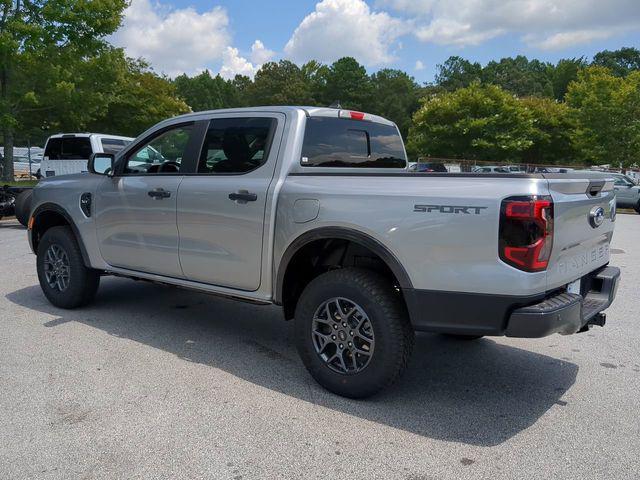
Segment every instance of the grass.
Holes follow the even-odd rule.
[[[38,182],[38,180],[21,180],[19,181],[0,181],[0,187],[6,185],[17,187],[26,187],[35,186]]]

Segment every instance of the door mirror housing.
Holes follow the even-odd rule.
[[[88,164],[88,172],[101,175],[113,176],[114,172],[115,160],[115,155],[111,153],[93,153],[90,157]]]

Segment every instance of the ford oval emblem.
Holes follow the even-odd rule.
[[[591,208],[589,215],[589,221],[590,225],[594,228],[598,228],[604,221],[605,216],[605,212],[603,208],[599,206]]]

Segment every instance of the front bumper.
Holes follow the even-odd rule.
[[[601,312],[610,306],[616,296],[620,275],[620,269],[608,266],[584,278],[586,285],[581,295],[564,292],[551,296],[538,303],[514,310],[509,318],[505,332],[506,337],[538,338],[557,333],[568,335],[575,333],[593,324],[604,325],[605,316]]]

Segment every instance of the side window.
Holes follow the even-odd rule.
[[[256,169],[263,165],[267,160],[270,142],[276,123],[276,119],[263,117],[243,118],[214,118],[210,123],[204,141],[198,164],[198,173],[205,174],[243,174]]]
[[[182,160],[185,155],[187,147],[195,129],[191,125],[176,128],[166,131],[155,137],[151,141],[128,156],[124,169],[124,174],[172,174],[179,173],[181,169]]]
[[[403,147],[402,140],[395,126],[372,122],[339,118],[319,117],[314,117],[307,119],[302,151],[301,165],[312,167],[389,168],[406,168],[406,157]]]
[[[101,142],[104,153],[110,153],[114,154],[118,152],[124,148],[129,142],[121,139],[103,138],[102,137]]]

